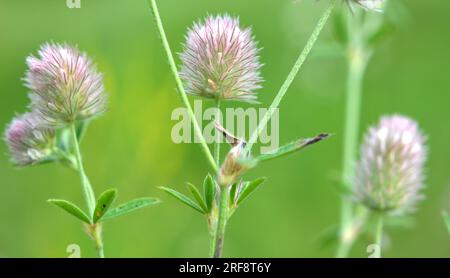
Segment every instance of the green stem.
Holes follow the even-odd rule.
[[[188,99],[187,95],[185,91],[180,77],[177,68],[167,37],[165,33],[160,15],[158,9],[157,5],[155,0],[149,0],[150,5],[153,16],[156,23],[157,28],[162,44],[164,50],[166,54],[168,62],[176,83],[177,89],[181,97],[183,103],[186,107],[191,120],[194,127],[195,132],[199,139],[203,150],[206,156],[206,157],[212,168],[217,174],[218,170],[218,166],[215,161],[208,146],[204,137],[201,129],[196,119],[190,103]]]
[[[73,144],[77,166],[78,171],[81,181],[84,196],[88,209],[90,219],[92,220],[96,204],[95,197],[92,187],[86,174],[85,173],[82,161],[82,158],[77,137],[75,124],[71,124],[71,132]]]
[[[96,223],[94,227],[93,228],[93,237],[96,245],[97,253],[100,258],[104,258],[104,249],[102,235],[102,227],[100,223]]]
[[[322,16],[319,20],[313,32],[309,38],[307,43],[280,89],[269,108],[269,109],[261,120],[256,130],[252,134],[246,147],[244,153],[250,152],[252,147],[256,142],[259,136],[266,126],[273,114],[279,106],[280,103],[289,88],[311,51],[330,16],[333,9],[337,1],[336,0],[332,0],[329,6]]]
[[[212,214],[208,216],[208,228],[210,244],[210,251],[209,255],[211,259],[212,258],[214,257],[216,242],[216,232],[217,228],[216,219]]]
[[[220,139],[221,137],[220,132],[216,131],[217,134],[215,143],[214,148],[214,157],[216,165],[220,166]],[[221,124],[220,119],[221,115],[220,104],[220,100],[217,100],[216,103],[216,112],[215,121]]]
[[[75,122],[71,126],[71,135],[73,143],[74,153],[75,151],[75,157],[77,169],[80,177],[84,196],[88,209],[89,215],[91,222],[93,217],[96,204],[94,192],[91,185],[89,180],[84,170],[79,144],[77,136]],[[104,257],[103,250],[103,243],[101,233],[101,228],[94,227],[93,233],[93,237],[97,247],[98,256],[102,258]]]
[[[229,192],[229,188],[230,187],[226,186],[227,187],[221,186],[221,200],[219,210],[219,216],[217,224],[216,236],[215,245],[214,258],[220,258],[222,255],[223,246],[225,233],[226,225],[228,218],[228,204]]]
[[[342,182],[348,192],[352,192],[352,179],[357,150],[360,119],[362,89],[365,72],[370,55],[366,51],[362,41],[361,31],[359,27],[358,16],[356,13],[355,15],[349,15],[348,25],[349,41],[347,57],[348,59],[348,65],[346,101],[345,127],[344,134],[343,161]],[[348,242],[345,237],[351,227],[353,219],[353,202],[344,196],[342,199],[341,210],[340,239],[340,244],[337,255],[339,257],[347,257],[350,249],[353,242]]]
[[[354,243],[359,236],[362,228],[365,224],[367,220],[367,210],[364,208],[362,208],[356,216],[352,218],[350,224],[346,226],[345,230],[341,237],[336,257],[339,258],[344,258],[348,257],[348,255]]]
[[[383,214],[381,213],[380,212],[378,216],[377,214],[377,221],[375,231],[375,244],[378,246],[379,250],[379,258],[383,257],[382,256],[382,244],[383,226]]]

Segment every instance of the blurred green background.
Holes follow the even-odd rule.
[[[13,116],[24,111],[27,104],[27,91],[21,80],[26,69],[24,59],[46,41],[73,43],[92,57],[105,76],[105,83],[110,99],[108,113],[92,123],[82,146],[86,170],[97,194],[107,188],[116,187],[119,191],[118,203],[135,197],[155,196],[164,200],[162,204],[114,220],[104,225],[105,254],[110,257],[202,257],[208,254],[208,240],[205,220],[196,212],[182,205],[156,188],[162,185],[171,186],[185,192],[184,182],[200,183],[209,169],[199,146],[192,144],[174,144],[171,140],[171,112],[181,104],[163,54],[146,0],[81,0],[81,9],[67,9],[65,0],[48,0],[32,1],[0,0],[0,126],[4,128]],[[341,59],[325,59],[312,55],[282,102],[280,114],[280,141],[285,142],[324,131],[336,133],[333,138],[302,153],[265,163],[249,173],[248,177],[269,176],[269,181],[241,207],[229,222],[224,255],[231,257],[328,257],[334,255],[335,246],[322,247],[317,238],[322,232],[339,221],[339,192],[334,181],[341,168],[345,77],[345,62]],[[450,1],[434,0],[409,0],[404,2],[408,13],[407,20],[391,38],[380,45],[369,67],[365,83],[361,124],[364,130],[385,113],[402,113],[416,118],[429,137],[430,154],[427,169],[426,200],[421,203],[413,227],[406,229],[388,229],[390,248],[384,254],[389,257],[450,257],[450,240],[441,218],[441,210],[450,208],[450,130],[449,126],[450,112],[450,16]],[[79,180],[75,174],[59,165],[47,165],[16,170],[9,162],[5,145],[0,143],[0,257],[65,257],[67,244],[80,244],[82,257],[95,255],[93,245],[82,230],[78,221],[45,202],[49,198],[65,198],[83,206]],[[328,1],[256,0],[160,0],[159,7],[174,52],[179,52],[187,26],[206,15],[226,12],[239,17],[243,25],[251,26],[262,49],[264,86],[259,95],[262,107],[268,106],[288,72]],[[334,41],[329,23],[320,39],[320,44]],[[367,256],[363,242],[355,246],[352,256]]]

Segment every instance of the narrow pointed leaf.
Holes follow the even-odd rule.
[[[445,210],[443,213],[443,217],[449,234],[450,236],[450,216]]]
[[[61,208],[70,214],[74,216],[80,220],[88,224],[92,223],[91,222],[91,221],[87,215],[78,207],[72,203],[68,201],[60,199],[50,199],[46,202],[48,202],[57,206]]]
[[[203,211],[201,207],[188,197],[181,193],[177,191],[170,188],[164,187],[158,187],[163,190],[180,201],[181,202],[190,207],[194,209],[203,214],[206,211]]]
[[[305,148],[321,141],[330,137],[330,134],[322,133],[312,138],[302,139],[297,140],[281,147],[274,151],[269,153],[260,155],[257,157],[248,159],[244,158],[240,158],[240,163],[245,166],[250,168],[254,167],[260,162],[277,158],[299,151],[305,149]]]
[[[208,174],[205,179],[203,183],[203,192],[205,203],[207,208],[206,212],[209,213],[211,212],[213,206],[215,194],[215,184],[214,180],[210,174]]]
[[[117,190],[115,189],[109,189],[102,193],[98,199],[97,202],[94,212],[93,218],[93,222],[96,223],[99,221],[110,208],[112,204],[116,198],[117,194]]]
[[[187,185],[192,194],[197,202],[197,203],[201,208],[204,212],[207,212],[208,210],[204,200],[198,189],[192,184],[191,183],[187,183]]]
[[[111,209],[102,217],[102,221],[110,220],[110,219],[127,214],[131,212],[148,206],[153,205],[160,203],[160,199],[147,197],[143,198],[135,199]]]
[[[267,179],[264,177],[262,177],[248,183],[242,190],[237,201],[238,206],[240,204],[265,181]]]

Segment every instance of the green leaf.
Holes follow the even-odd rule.
[[[261,155],[256,158],[260,161],[263,161],[272,159],[287,155],[304,149],[305,148],[321,141],[329,137],[331,135],[327,134],[320,134],[312,138],[302,139],[292,142],[279,148],[273,152],[266,154]]]
[[[263,177],[250,182],[243,188],[242,189],[238,199],[237,202],[238,206],[240,204],[265,181],[266,179],[267,178]]]
[[[445,223],[449,234],[450,236],[450,215],[445,211],[442,212]]]
[[[306,149],[305,148],[321,141],[330,137],[330,134],[322,133],[312,138],[302,139],[297,140],[281,147],[274,151],[266,154],[259,155],[258,157],[247,159],[241,159],[240,163],[248,167],[254,167],[258,162],[265,161],[281,157],[301,150]]]
[[[90,122],[90,120],[85,120],[81,121],[78,121],[76,124],[76,133],[78,141],[81,142],[86,132],[88,126]]]
[[[64,128],[58,131],[57,132],[57,143],[56,143],[58,148],[65,152],[69,151],[71,147],[71,143],[70,130],[69,128]]]
[[[94,212],[93,218],[93,222],[96,223],[100,220],[109,209],[114,201],[117,195],[117,190],[115,189],[110,189],[103,192],[98,199],[97,202]]]
[[[91,224],[91,221],[87,215],[78,207],[72,203],[68,201],[60,199],[50,199],[46,202],[48,202],[57,206],[61,208],[70,214],[74,216],[80,220],[88,224]]]
[[[199,205],[189,198],[183,194],[175,190],[165,187],[158,187],[163,190],[177,199],[186,205],[194,209],[203,214],[204,213],[205,213]]]
[[[205,178],[203,184],[203,194],[205,202],[207,208],[206,212],[209,213],[211,212],[213,206],[216,188],[214,180],[210,174],[208,174]]]
[[[160,200],[155,198],[145,197],[147,198],[143,198],[135,199],[133,200],[118,206],[114,208],[109,210],[102,218],[103,221],[118,217],[147,206],[154,205],[160,203]]]
[[[187,185],[192,194],[197,202],[197,203],[205,213],[208,211],[207,207],[204,200],[203,200],[202,196],[199,191],[193,184],[189,183],[187,183]]]
[[[235,204],[238,185],[239,183],[237,182],[235,183],[233,183],[230,188],[230,195],[229,193],[230,200],[229,200],[231,204]]]

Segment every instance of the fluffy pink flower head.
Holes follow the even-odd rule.
[[[80,53],[77,49],[68,45],[50,44],[44,44],[39,51],[39,57],[31,56],[27,58],[28,71],[25,78],[26,86],[30,89],[31,107],[39,116],[45,120],[46,124],[53,126],[63,126],[78,120],[84,120],[98,115],[105,111],[106,97],[102,81],[102,75],[96,71],[95,67],[92,62],[84,53]]]
[[[419,129],[418,124],[411,119],[403,116],[396,115],[382,118],[377,126],[370,128],[365,138],[361,151],[361,157],[357,166],[355,183],[356,185],[356,196],[359,201],[370,209],[398,214],[408,213],[414,210],[416,204],[422,197],[420,192],[424,186],[424,177],[423,170],[427,153],[425,145],[425,138]]]
[[[43,127],[41,123],[41,119],[34,113],[27,113],[14,118],[6,130],[4,139],[9,149],[12,161],[16,164],[22,166],[38,163],[48,158],[52,151],[52,148],[55,143],[55,134],[54,129]]]
[[[261,66],[258,55],[259,50],[249,28],[243,30],[239,25],[239,20],[226,15],[220,16],[215,17],[211,16],[206,18],[203,22],[196,23],[188,32],[184,46],[184,50],[180,55],[182,63],[180,74],[185,84],[187,92],[198,96],[220,100],[231,100],[252,101],[256,100],[255,90],[261,88],[260,84],[262,80],[260,73]]]

